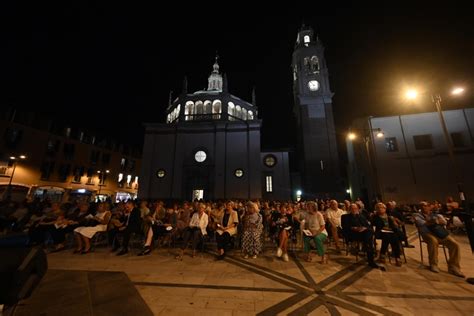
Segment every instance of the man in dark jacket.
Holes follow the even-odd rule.
[[[136,206],[134,201],[130,200],[125,203],[125,212],[124,221],[120,227],[116,227],[111,233],[110,236],[114,242],[114,250],[120,249],[120,245],[118,240],[116,237],[117,233],[123,233],[123,243],[121,251],[117,253],[118,257],[127,253],[128,253],[128,246],[130,239],[132,233],[141,233],[141,221],[140,210]]]
[[[374,260],[374,252],[373,231],[372,226],[365,216],[361,213],[358,205],[353,202],[350,206],[350,214],[344,215],[341,219],[342,223],[342,227],[345,236],[349,236],[349,239],[353,241],[358,241],[362,242],[367,254],[368,265],[373,268],[379,268],[384,271],[384,268],[376,264]]]

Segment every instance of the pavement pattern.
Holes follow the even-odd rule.
[[[330,245],[328,251],[330,255],[329,264],[319,264],[317,255],[314,262],[309,263],[303,260],[301,250],[295,249],[290,254],[290,262],[284,262],[275,256],[275,249],[268,249],[256,259],[243,259],[239,250],[234,250],[223,261],[216,261],[212,249],[193,258],[186,254],[182,262],[175,259],[177,249],[162,248],[154,250],[151,255],[143,257],[136,256],[137,250],[121,257],[116,256],[103,246],[86,255],[75,255],[68,250],[48,255],[49,271],[31,298],[22,302],[17,308],[15,315],[143,315],[382,315],[474,315],[474,285],[469,284],[463,279],[447,273],[447,266],[441,250],[439,260],[441,273],[433,273],[421,264],[418,236],[412,233],[409,240],[416,248],[405,248],[407,263],[397,268],[393,262],[385,264],[386,270],[370,269],[363,257],[356,261],[356,256],[335,253]],[[474,277],[474,259],[466,235],[454,235],[461,246],[461,267],[466,275]],[[75,280],[75,296],[65,290],[71,287],[71,280]],[[70,308],[78,301],[83,303],[84,307]],[[81,289],[87,288],[84,298],[80,298]],[[426,245],[423,244],[426,264]],[[50,305],[44,303],[47,296]]]

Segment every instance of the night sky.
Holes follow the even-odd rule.
[[[230,3],[219,12],[205,7],[187,10],[184,2],[176,9],[167,9],[157,2],[154,6],[137,6],[117,7],[77,1],[73,4],[60,3],[50,7],[20,8],[10,4],[2,4],[0,15],[2,20],[0,62],[1,105],[32,109],[63,121],[101,130],[128,141],[141,142],[143,138],[142,122],[164,122],[169,90],[175,91],[173,99],[180,93],[184,75],[188,76],[189,90],[194,91],[207,87],[207,77],[211,71],[216,49],[220,57],[221,70],[227,74],[231,93],[250,102],[252,86],[256,87],[259,118],[263,119],[263,147],[294,147],[292,109],[292,77],[290,69],[291,57],[297,31],[303,22],[313,27],[325,45],[334,105],[337,131],[341,139],[353,118],[370,115],[384,115],[433,110],[429,103],[415,108],[402,102],[399,97],[404,86],[414,83],[432,91],[446,92],[439,87],[462,83],[474,88],[474,24],[470,9],[461,7],[432,9],[411,7],[378,9],[359,6],[331,6],[305,7],[286,14],[251,14],[253,7],[236,15]],[[459,100],[445,100],[444,107],[474,106],[472,93]]]

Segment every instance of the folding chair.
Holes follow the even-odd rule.
[[[419,227],[417,227],[417,232],[419,240],[420,247],[421,265],[424,265],[423,254],[423,248],[422,244],[427,242],[425,241],[424,241]],[[446,253],[446,249],[444,245],[445,244],[439,244],[438,247],[442,247],[446,263],[448,263],[448,258]]]
[[[407,264],[407,260],[402,242],[400,239],[399,242],[401,254],[403,256],[405,264],[406,262]],[[380,240],[380,246],[382,242],[382,239],[376,238],[374,236],[374,249],[376,253],[377,251],[377,240]],[[389,263],[391,263],[392,255],[391,245],[389,245],[389,247],[390,251],[387,252],[388,254]],[[380,257],[380,253],[379,251],[379,255]]]
[[[105,241],[107,244],[108,238],[108,232],[106,231],[99,231],[101,232],[96,232],[92,238],[92,246],[94,249],[101,243]]]
[[[346,256],[348,255],[350,251],[350,246],[351,248],[356,250],[354,254],[357,262],[359,258],[360,245],[360,241],[351,239],[351,230],[350,223],[348,222],[350,214],[345,214],[341,216],[342,231],[343,243],[345,247],[346,251]]]

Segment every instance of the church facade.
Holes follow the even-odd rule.
[[[180,96],[168,106],[166,124],[146,124],[145,140],[143,156],[144,160],[139,194],[140,198],[165,199],[206,199],[255,199],[264,196],[273,199],[290,199],[288,162],[287,153],[278,152],[262,153],[260,139],[261,120],[257,119],[258,111],[256,106],[233,95],[228,92],[226,78],[220,74],[217,58],[211,74],[208,78],[208,89],[188,94],[186,82]],[[262,173],[264,167],[269,170]]]
[[[166,123],[146,123],[139,197],[149,199],[202,199],[206,200],[227,199],[249,199],[288,200],[295,197],[295,192],[303,190],[305,197],[313,197],[319,192],[333,192],[337,189],[333,182],[337,169],[337,153],[333,120],[331,98],[322,47],[319,42],[312,39],[312,30],[302,29],[298,34],[298,38],[293,57],[293,67],[295,71],[295,111],[299,128],[298,152],[301,180],[290,181],[289,155],[287,151],[262,151],[260,141],[261,121],[259,117],[254,95],[251,103],[229,93],[225,75],[220,74],[217,56],[208,80],[208,89],[189,93],[186,81],[183,86],[183,91],[167,108]]]

